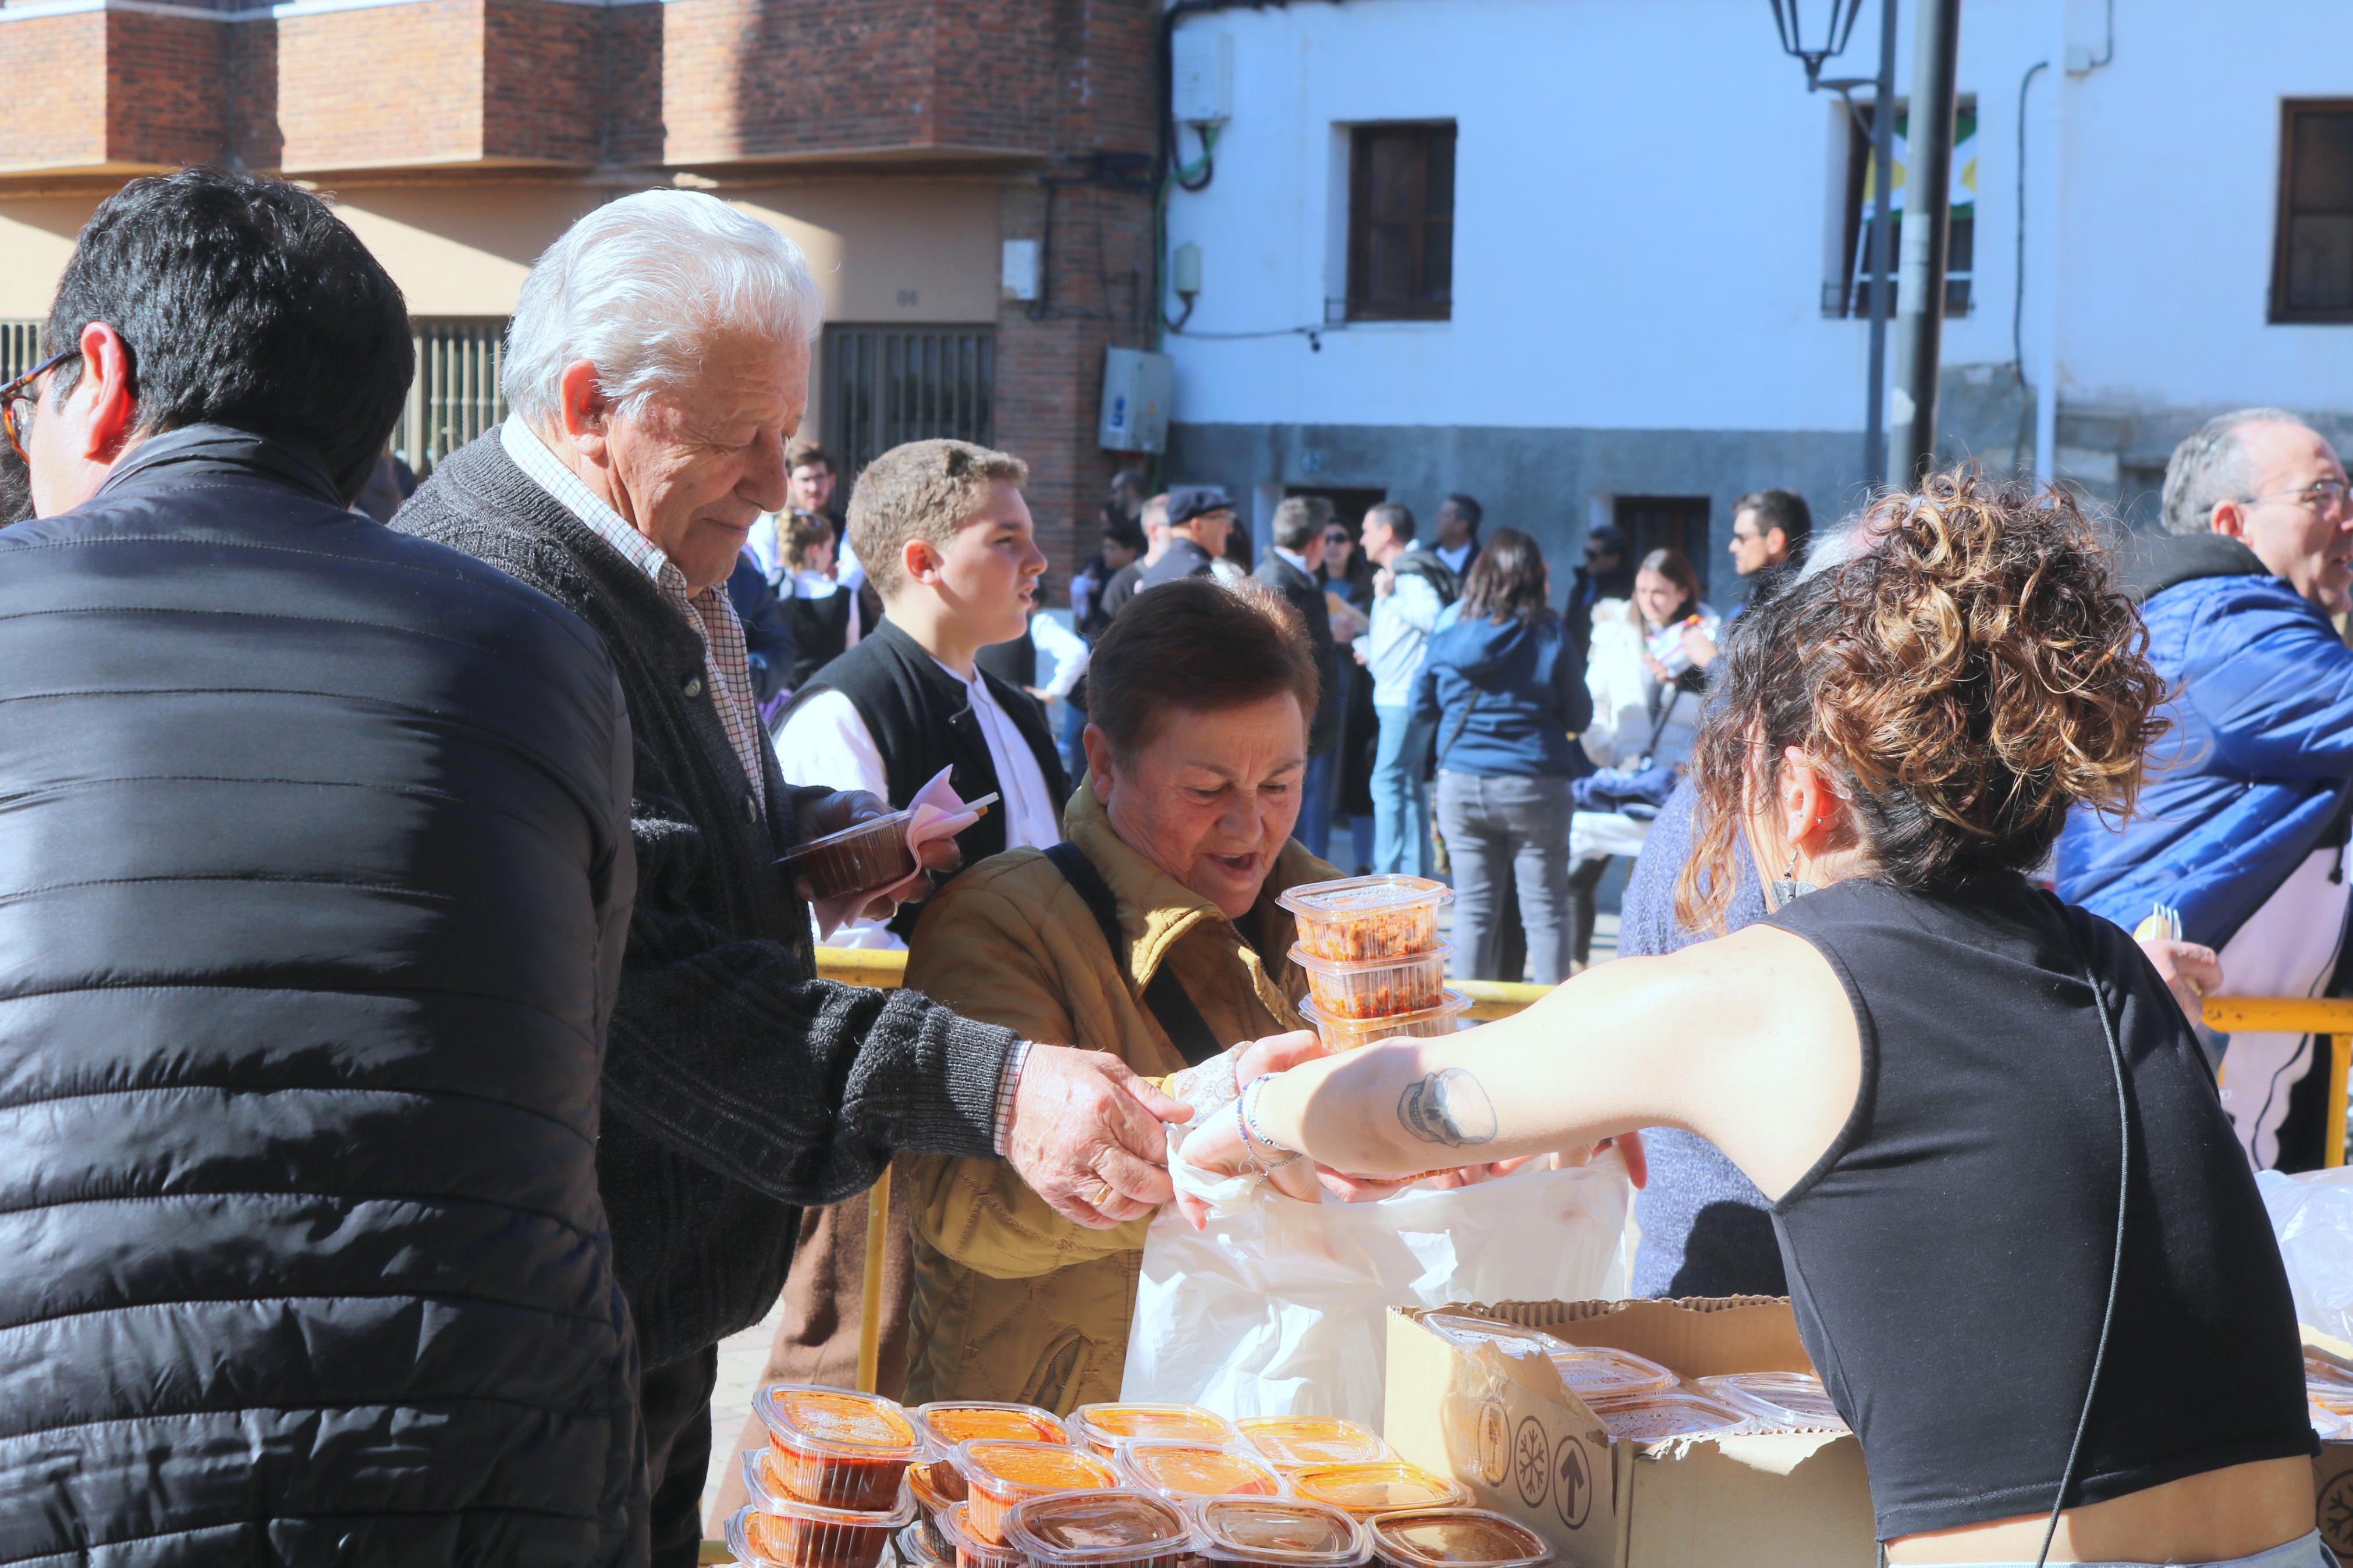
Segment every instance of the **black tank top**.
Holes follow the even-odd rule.
[[[1852,1117],[1820,1161],[1774,1207],[1800,1336],[1862,1446],[1882,1539],[2049,1510],[2058,1489],[2093,1366],[2114,1257],[2120,1136],[2113,1071],[2085,969],[2096,975],[2125,1058],[2133,1123],[2128,1217],[2116,1316],[2070,1506],[2095,1502],[2231,1464],[2314,1453],[2293,1301],[2265,1211],[2190,1033],[2162,983],[2124,931],[2015,878],[1964,894],[1927,896],[1866,880],[1839,883],[1788,903],[1767,921],[1807,941],[1828,960],[1850,995],[1861,1037],[1862,1072]]]

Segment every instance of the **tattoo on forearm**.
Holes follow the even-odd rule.
[[[1422,1142],[1457,1148],[1493,1142],[1499,1132],[1499,1121],[1492,1101],[1474,1076],[1461,1068],[1450,1068],[1428,1075],[1408,1087],[1401,1095],[1397,1114],[1406,1129]]]

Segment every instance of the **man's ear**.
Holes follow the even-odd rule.
[[[1768,531],[1766,539],[1769,554],[1778,557],[1786,557],[1789,552],[1789,542],[1786,531],[1778,526]]]
[[[2244,507],[2237,500],[2223,500],[2216,503],[2210,514],[2210,528],[2211,532],[2243,541],[2246,533]]]
[[[603,392],[596,365],[586,358],[568,363],[559,374],[558,433],[583,456],[600,462],[604,456],[612,409]]]
[[[120,458],[138,428],[139,415],[131,351],[113,327],[100,321],[86,323],[78,340],[79,375],[68,401],[81,400],[88,412],[82,422],[82,458],[95,463],[111,464]]]

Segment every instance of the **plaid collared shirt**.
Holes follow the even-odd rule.
[[[752,784],[752,799],[765,811],[762,752],[767,744],[759,718],[748,661],[744,634],[723,584],[691,594],[682,574],[663,552],[599,499],[516,416],[512,415],[501,424],[501,439],[504,451],[523,472],[655,584],[661,595],[697,632],[704,649],[705,680],[724,731]]]

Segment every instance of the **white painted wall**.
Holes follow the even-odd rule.
[[[1179,421],[1685,429],[1851,430],[1862,425],[1866,325],[1819,313],[1837,100],[1805,92],[1801,67],[1780,53],[1766,0],[1297,0],[1282,9],[1213,13],[1183,25],[1232,35],[1235,104],[1208,192],[1171,196],[1169,243],[1201,247],[1204,286],[1188,331],[1207,334],[1319,325],[1344,288],[1345,257],[1334,237],[1346,186],[1335,127],[1359,121],[1452,118],[1458,125],[1454,314],[1448,323],[1368,323],[1324,332],[1320,353],[1298,335],[1231,342],[1174,334]],[[2254,401],[2353,408],[2353,328],[2266,325],[2281,97],[2353,95],[2353,6],[2337,0],[2119,0],[2114,64],[2086,77],[2037,77],[2029,134],[2047,129],[2042,95],[2064,83],[2059,333],[2063,396],[2072,405],[2184,405]],[[1947,324],[1947,364],[2007,364],[2011,355],[2020,79],[2057,36],[2059,0],[1968,0],[1958,86],[1979,103],[1976,284],[1973,313]],[[1869,76],[1876,68],[1875,3],[1827,74]],[[2103,42],[2103,0],[2072,0],[2071,37],[2095,54]],[[1898,48],[1899,91],[1908,91],[1910,0]],[[2026,362],[2035,365],[2041,312],[2027,311]]]

